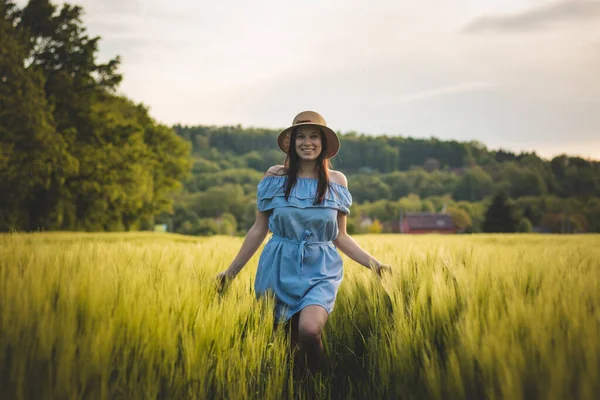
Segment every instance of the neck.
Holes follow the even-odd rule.
[[[299,166],[298,169],[298,176],[305,177],[316,177],[318,176],[316,168],[318,162],[314,161],[302,161]]]

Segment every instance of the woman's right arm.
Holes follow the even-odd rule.
[[[266,212],[257,211],[256,219],[253,225],[249,230],[241,247],[237,255],[230,265],[227,270],[219,274],[219,278],[234,278],[243,268],[263,242],[268,232],[268,224],[270,211]]]
[[[230,265],[225,271],[218,274],[217,278],[222,288],[226,281],[234,278],[243,268],[263,242],[268,232],[268,228],[269,216],[272,211],[270,210],[265,212],[261,211],[257,211],[255,222],[249,230],[241,247],[238,253]],[[280,171],[284,169],[282,165],[277,165],[269,168],[264,176],[280,175]]]

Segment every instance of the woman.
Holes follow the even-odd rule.
[[[319,367],[323,351],[321,333],[333,308],[338,289],[343,277],[343,264],[336,247],[357,262],[380,273],[389,269],[362,249],[346,232],[346,219],[352,200],[344,173],[329,169],[329,159],[338,153],[341,144],[334,131],[328,128],[322,116],[315,112],[305,111],[295,116],[292,126],[281,132],[277,140],[279,148],[287,154],[284,166],[279,165],[271,167],[258,185],[257,192],[258,211],[255,223],[250,229],[239,252],[227,270],[217,275],[221,285],[236,276],[262,243],[269,229],[274,234],[265,246],[260,257],[255,282],[255,289],[257,298],[269,291],[276,297],[275,317],[278,323],[292,323],[292,347],[299,343],[299,355],[302,360],[306,356],[307,367],[313,372]]]

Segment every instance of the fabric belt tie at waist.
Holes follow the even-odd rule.
[[[306,240],[312,235],[312,231],[306,230],[303,235],[303,240],[299,241],[283,237],[273,234],[270,240],[278,242],[293,244],[298,246],[297,265],[297,269],[298,273],[301,273],[303,269],[303,261],[305,249],[305,245],[329,245],[333,243],[332,241],[310,241]]]

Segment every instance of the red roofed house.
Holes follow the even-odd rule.
[[[412,234],[434,233],[451,234],[456,233],[458,230],[449,214],[441,213],[419,212],[409,212],[407,213],[403,213],[398,223],[393,224],[393,232]]]

